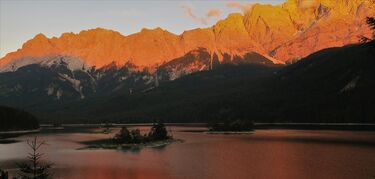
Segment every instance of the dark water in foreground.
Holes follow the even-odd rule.
[[[186,140],[185,142],[172,144],[163,148],[152,149],[148,148],[138,151],[94,150],[75,150],[85,146],[78,142],[109,137],[113,135],[82,133],[51,133],[37,134],[49,144],[43,148],[48,160],[54,163],[54,178],[87,178],[91,179],[110,178],[230,178],[293,178],[297,179],[304,178],[364,178],[375,179],[375,132],[325,131],[283,130],[259,130],[250,135],[227,135],[184,132],[184,130],[199,129],[197,128],[173,127],[173,133],[175,138]],[[10,144],[0,144],[0,168],[5,168],[14,172],[14,163],[24,159],[28,151],[25,142],[31,136],[15,138],[21,142]],[[146,130],[147,126],[141,128]]]

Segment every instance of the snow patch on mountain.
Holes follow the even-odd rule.
[[[65,81],[67,81],[71,83],[73,88],[80,94],[81,99],[82,99],[86,96],[84,96],[82,90],[81,81],[70,77],[68,75],[59,73],[60,79],[60,80]]]
[[[356,86],[358,81],[360,78],[358,75],[357,77],[356,77],[349,82],[344,88],[340,90],[340,93],[348,92],[354,89],[355,89]]]
[[[81,59],[74,57],[62,55],[49,55],[51,56],[37,57],[24,57],[20,59],[17,60],[13,60],[13,62],[0,68],[0,73],[3,72],[12,72],[16,71],[20,68],[26,66],[34,64],[37,64],[44,67],[50,67],[54,66],[65,65],[68,69],[72,71],[81,70],[86,72],[92,69],[92,67],[84,63]]]
[[[47,91],[47,95],[50,96],[54,94],[55,89],[55,85],[54,84],[50,84],[46,90]]]
[[[176,70],[169,73],[169,80],[173,81],[181,77],[182,76],[186,75],[186,72],[183,70]]]
[[[76,71],[79,70],[87,72],[89,69],[90,71],[92,67],[84,63],[81,59],[73,57],[67,56],[56,56],[54,57],[48,57],[43,60],[39,63],[42,66],[47,67],[51,67],[55,65],[66,65],[67,68],[72,71]]]
[[[63,94],[63,90],[59,89],[58,89],[56,93],[56,96],[59,101],[60,99],[61,98]]]

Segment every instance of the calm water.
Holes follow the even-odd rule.
[[[48,160],[54,163],[54,178],[88,178],[92,179],[109,178],[221,178],[299,178],[364,178],[375,179],[375,132],[321,131],[286,130],[259,130],[250,135],[224,135],[184,132],[193,128],[173,127],[174,138],[184,139],[185,143],[177,143],[161,148],[135,151],[99,150],[76,150],[85,146],[78,142],[110,137],[111,135],[84,133],[53,133],[37,134],[49,144],[43,148]],[[5,168],[14,172],[14,163],[24,159],[28,151],[25,142],[30,136],[15,138],[21,142],[10,144],[0,144],[0,168]],[[143,131],[148,128],[142,127]]]

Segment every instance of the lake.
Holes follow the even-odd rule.
[[[106,150],[76,150],[86,146],[79,142],[107,138],[113,136],[119,129],[115,128],[112,134],[98,134],[89,132],[97,129],[45,132],[14,138],[20,142],[9,144],[0,144],[0,168],[6,169],[13,173],[15,172],[15,163],[24,160],[28,152],[25,141],[35,135],[49,144],[41,148],[45,155],[45,159],[54,163],[53,173],[55,178],[81,179],[86,178],[92,179],[111,178],[210,178],[216,179],[221,178],[286,178],[290,179],[311,178],[364,178],[375,179],[375,132],[299,130],[258,130],[253,134],[247,134],[239,135],[209,134],[198,132],[192,132],[192,130],[202,130],[202,128],[188,127],[169,127],[175,138],[184,140],[184,143],[176,143],[160,148],[147,148],[136,151]],[[149,127],[142,126],[141,130],[146,131]]]

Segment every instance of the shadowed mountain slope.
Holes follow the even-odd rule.
[[[31,114],[24,111],[8,107],[2,106],[0,106],[0,131],[24,130],[30,130],[39,128],[39,124],[36,118],[32,115]]]
[[[159,87],[146,91],[141,91],[131,94],[116,95],[106,98],[96,98],[88,99],[78,103],[74,102],[59,107],[62,118],[70,122],[80,121],[93,122],[102,122],[106,121],[119,122],[149,122],[159,118],[169,122],[202,122],[224,118],[242,118],[262,122],[375,122],[375,114],[373,110],[375,102],[375,95],[373,91],[375,84],[375,55],[374,46],[370,44],[361,44],[323,50],[311,55],[292,65],[284,67],[280,66],[266,66],[257,64],[241,65],[222,65],[210,71],[204,71],[185,76],[173,81],[163,81]],[[45,114],[44,111],[35,112]]]

